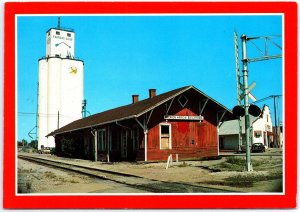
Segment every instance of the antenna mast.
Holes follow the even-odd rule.
[[[58,21],[57,28],[60,29],[60,17],[58,17]]]
[[[238,37],[236,32],[234,30],[234,37],[235,49],[235,53],[236,71],[236,77],[237,95],[237,103],[240,107],[241,105],[241,95],[242,91],[241,90],[242,88],[240,80],[241,78],[240,74],[239,61],[238,41]],[[238,136],[239,145],[238,146],[238,150],[241,151],[242,141],[242,130],[241,117],[239,117],[238,122],[239,133]]]

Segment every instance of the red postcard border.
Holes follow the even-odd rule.
[[[3,204],[4,208],[104,208],[108,209],[117,208],[145,208],[149,209],[158,208],[162,209],[171,208],[282,208],[296,208],[297,178],[297,85],[297,32],[297,4],[293,2],[42,2],[5,2],[4,33],[4,141]],[[284,42],[285,50],[284,54],[285,68],[285,124],[284,128],[286,145],[285,150],[285,195],[270,194],[258,195],[167,195],[158,196],[152,195],[134,195],[86,196],[82,195],[76,196],[60,196],[56,195],[38,196],[25,195],[20,197],[15,194],[16,189],[15,180],[16,175],[15,170],[16,153],[15,130],[15,46],[15,16],[25,14],[61,14],[141,14],[160,13],[169,14],[184,13],[189,14],[200,13],[284,13],[284,29],[285,35]]]

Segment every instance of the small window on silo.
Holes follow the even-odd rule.
[[[56,31],[56,35],[60,35],[60,32],[58,31]]]
[[[71,37],[71,33],[67,33],[67,37]]]

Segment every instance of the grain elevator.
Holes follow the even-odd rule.
[[[60,20],[58,20],[58,25],[54,28],[50,28],[46,33],[46,56],[40,59],[39,58],[38,97],[38,149],[45,147],[55,148],[54,136],[46,137],[51,132],[69,123],[82,117],[82,102],[84,98],[83,82],[84,72],[84,63],[82,60],[76,59],[74,54],[75,50],[75,33],[73,29],[71,29],[60,27]]]

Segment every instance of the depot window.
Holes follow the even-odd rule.
[[[67,37],[71,37],[71,33],[67,33]]]
[[[169,124],[160,124],[160,149],[171,149],[171,125]]]
[[[60,35],[60,32],[58,31],[56,31],[56,35]]]

